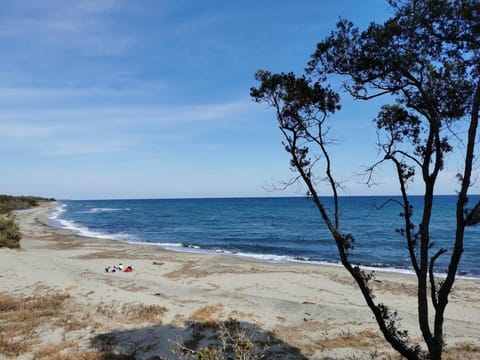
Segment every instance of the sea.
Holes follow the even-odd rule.
[[[311,199],[302,197],[266,197],[260,198],[145,199],[133,200],[63,200],[50,215],[52,225],[89,237],[108,238],[124,242],[151,245],[174,251],[205,253],[219,253],[277,263],[339,264],[339,258],[335,244]],[[403,226],[399,198],[380,196],[349,196],[340,198],[340,226],[343,233],[352,233],[355,239],[350,258],[353,263],[378,270],[408,273],[411,269],[405,238],[395,230]],[[434,204],[431,231],[431,238],[434,244],[431,250],[432,254],[439,248],[445,248],[449,251],[437,260],[436,272],[446,273],[455,233],[455,196],[436,196]],[[480,226],[466,228],[464,251],[458,273],[462,277],[480,278]],[[418,225],[421,214],[423,198],[415,195],[411,200],[413,205],[414,223]],[[480,199],[480,195],[470,197],[468,206],[473,207]],[[328,210],[332,211],[332,199],[325,197],[324,201]]]

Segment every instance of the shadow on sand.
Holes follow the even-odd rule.
[[[92,340],[92,347],[106,354],[101,360],[115,360],[146,359],[150,360],[177,359],[276,359],[307,360],[305,356],[301,354],[300,350],[280,340],[270,332],[259,328],[254,324],[230,319],[221,323],[188,322],[185,327],[169,325],[151,325],[136,328],[116,330],[96,335]]]

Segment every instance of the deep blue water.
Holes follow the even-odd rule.
[[[337,263],[339,259],[334,242],[323,224],[311,199],[301,198],[217,198],[213,199],[103,200],[62,201],[59,208],[51,215],[52,223],[56,226],[67,228],[84,235],[130,242],[147,243],[178,251],[221,252],[239,256],[246,256],[268,261],[322,262]],[[405,240],[394,231],[403,225],[399,205],[391,202],[380,208],[389,197],[344,197],[340,199],[342,232],[352,232],[355,237],[355,246],[351,256],[352,261],[363,265],[400,270],[410,269]],[[434,214],[432,224],[432,239],[436,244],[431,253],[442,246],[450,250],[455,230],[455,196],[440,196],[435,199]],[[480,278],[480,227],[466,229],[465,250],[458,274]],[[445,272],[450,251],[438,260],[437,272]],[[420,216],[422,197],[413,197],[414,215]],[[471,196],[471,207],[479,200],[480,196]],[[332,200],[325,199],[327,204]]]

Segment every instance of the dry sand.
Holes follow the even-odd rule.
[[[247,328],[251,338],[258,339],[269,337],[272,348],[283,351],[283,355],[269,358],[306,358],[310,359],[379,358],[392,352],[381,336],[376,324],[361,295],[344,269],[340,267],[290,264],[270,264],[221,255],[206,255],[165,251],[155,246],[132,245],[115,241],[86,238],[50,226],[46,215],[55,204],[49,203],[36,208],[17,212],[16,217],[22,231],[21,250],[0,249],[0,293],[20,297],[31,296],[55,291],[69,295],[68,302],[73,321],[77,321],[77,326],[50,324],[35,334],[39,339],[32,351],[18,358],[32,359],[36,349],[62,342],[75,343],[78,349],[89,349],[100,345],[91,339],[109,339],[109,349],[125,353],[135,353],[135,358],[144,359],[160,356],[169,359],[177,358],[171,351],[180,343],[198,336],[199,328],[191,325],[204,322],[213,323],[234,318]],[[457,346],[477,350],[480,346],[480,280],[459,279],[456,283],[446,314],[445,331],[448,347]],[[377,273],[375,284],[376,299],[398,310],[404,327],[408,330],[413,339],[418,339],[419,333],[416,317],[415,276],[392,273]],[[165,306],[165,311],[158,320],[140,323],[130,316],[128,306],[137,304]],[[133,273],[105,273],[105,267],[121,263],[133,266]]]

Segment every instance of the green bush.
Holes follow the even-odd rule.
[[[4,214],[10,211],[14,210],[25,209],[37,206],[39,201],[51,201],[55,199],[47,199],[39,197],[29,196],[18,196],[0,195],[0,214]]]
[[[20,231],[18,227],[10,213],[11,211],[15,210],[26,209],[37,206],[39,201],[54,201],[54,199],[47,199],[39,197],[29,196],[18,196],[0,195],[0,247],[19,248],[21,236]]]
[[[0,217],[0,247],[16,248],[20,248],[20,242],[21,236],[19,228],[11,216],[6,216],[4,217]]]

